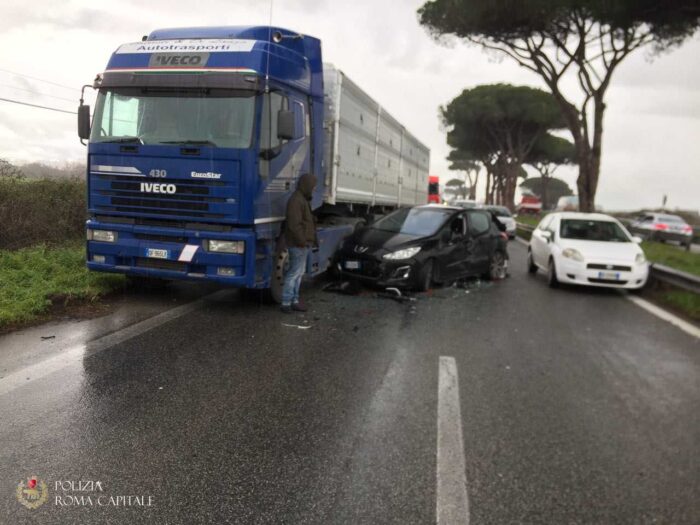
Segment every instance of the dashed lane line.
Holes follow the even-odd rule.
[[[437,487],[436,516],[438,525],[469,525],[469,506],[467,490],[463,435],[456,361],[453,357],[441,356],[439,362],[438,405],[437,432]]]

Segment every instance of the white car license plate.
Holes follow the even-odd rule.
[[[600,272],[598,273],[598,277],[599,279],[610,280],[619,280],[620,278],[620,274],[615,272]]]
[[[360,262],[358,261],[345,261],[345,268],[349,270],[356,270],[360,268]]]
[[[147,250],[147,257],[151,258],[168,259],[169,257],[169,251],[164,249],[156,249],[150,248],[148,249]]]

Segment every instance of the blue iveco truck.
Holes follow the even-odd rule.
[[[171,280],[175,279],[208,280],[245,288],[269,289],[278,301],[287,256],[282,237],[286,204],[301,174],[312,173],[319,180],[311,203],[318,222],[319,246],[310,253],[306,272],[312,275],[325,271],[341,239],[366,219],[398,207],[426,203],[429,150],[360,88],[333,66],[322,62],[320,40],[277,27],[212,27],[156,30],[139,42],[124,44],[113,53],[105,71],[96,78],[93,86],[98,92],[93,117],[82,99],[78,114],[79,137],[88,141],[87,177],[88,181],[87,264],[89,270],[124,273],[139,279]]]

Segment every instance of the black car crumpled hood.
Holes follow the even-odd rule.
[[[355,251],[356,246],[368,249],[357,253],[364,253],[368,255],[375,255],[380,256],[385,253],[395,251],[403,248],[420,244],[419,240],[422,239],[422,236],[390,232],[369,227],[357,232],[347,239],[344,246],[345,250],[349,252]]]

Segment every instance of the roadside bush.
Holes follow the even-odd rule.
[[[27,179],[19,174],[0,176],[0,249],[16,249],[41,244],[54,245],[83,238],[86,215],[86,189],[84,181],[76,178],[64,179]]]

